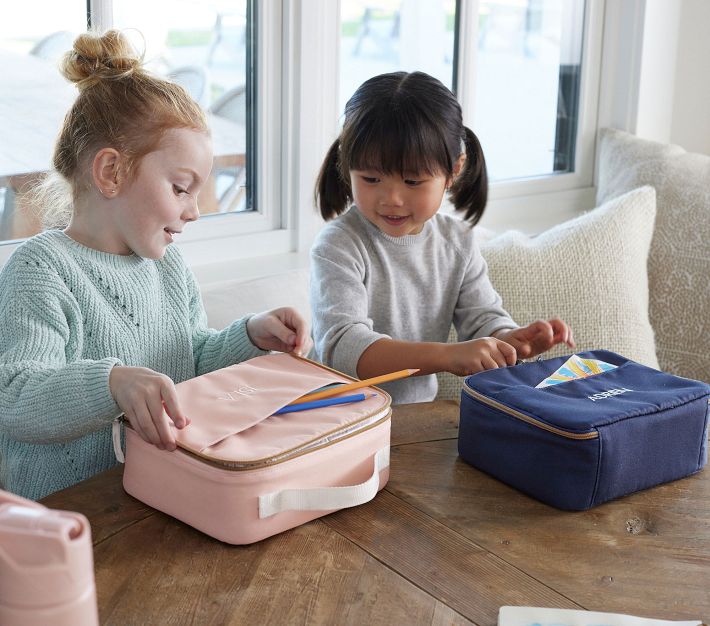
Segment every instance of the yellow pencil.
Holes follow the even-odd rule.
[[[338,395],[345,392],[364,387],[370,386],[403,378],[417,373],[420,369],[407,369],[390,373],[367,379],[344,384],[302,396],[293,402],[299,403],[304,402],[308,402]]]

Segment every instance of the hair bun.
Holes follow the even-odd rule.
[[[78,36],[74,42],[73,49],[65,54],[61,64],[61,70],[64,76],[70,81],[76,83],[78,88],[82,90],[102,80],[116,79],[128,76],[142,69],[142,58],[135,50],[125,35],[117,30],[110,30],[101,35],[94,33],[85,33]]]

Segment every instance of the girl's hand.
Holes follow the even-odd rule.
[[[558,344],[563,343],[572,349],[576,348],[570,327],[562,320],[557,317],[548,321],[544,320],[538,320],[524,327],[513,330],[498,332],[495,336],[513,346],[517,352],[519,359],[533,357],[546,351]]]
[[[445,352],[446,363],[443,369],[459,376],[464,376],[486,370],[515,364],[517,359],[516,352],[512,345],[494,337],[487,337],[463,342],[448,344],[443,344]]]
[[[284,307],[254,315],[250,318],[247,324],[247,332],[253,344],[263,350],[274,350],[282,352],[292,352],[299,356],[307,355],[312,346],[308,325],[299,313],[291,307]]]
[[[180,408],[173,381],[169,377],[147,368],[137,367],[113,366],[109,378],[109,385],[112,396],[124,413],[130,424],[141,438],[161,449],[175,450],[177,446],[168,422],[168,416],[179,430],[191,423]]]

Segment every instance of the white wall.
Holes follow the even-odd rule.
[[[643,34],[635,134],[644,138],[666,143],[670,141],[674,102],[676,62],[678,56],[679,28],[681,10],[685,0],[645,0]]]
[[[634,119],[629,129],[640,137],[666,143],[676,143],[690,151],[710,154],[710,39],[707,35],[710,24],[710,0],[622,0],[625,4],[642,4],[643,20],[643,31],[639,60],[638,93]]]
[[[693,152],[699,152],[710,155],[710,38],[708,34],[710,27],[710,0],[683,0],[679,24],[672,117],[670,135],[670,142],[676,143]]]

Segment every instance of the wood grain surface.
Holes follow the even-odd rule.
[[[445,401],[395,407],[392,425],[391,478],[386,488],[369,504],[335,513],[250,546],[232,546],[219,542],[133,499],[122,490],[120,466],[43,500],[47,506],[85,513],[92,525],[98,605],[102,624],[472,624],[494,626],[501,605],[528,605],[618,612],[667,619],[710,619],[710,478],[707,471],[578,513],[562,512],[536,501],[460,461],[457,452],[458,403]]]

